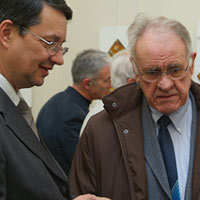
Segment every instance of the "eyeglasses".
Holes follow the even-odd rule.
[[[63,55],[68,52],[69,48],[67,47],[60,47],[58,43],[57,42],[49,41],[46,40],[35,33],[29,30],[28,28],[24,27],[23,28],[24,30],[32,35],[38,39],[43,42],[47,45],[46,48],[47,53],[52,56],[59,52],[60,51],[62,51],[62,55]]]
[[[158,81],[163,74],[165,74],[169,76],[172,80],[177,80],[183,78],[185,76],[190,64],[190,62],[188,62],[188,64],[186,68],[185,69],[182,67],[172,66],[164,72],[161,71],[161,69],[148,69],[142,72],[138,70],[136,63],[134,59],[131,59],[134,64],[136,68],[136,72],[141,76],[144,81],[149,82],[154,82]]]
[[[187,67],[185,69],[181,67],[175,67],[168,69],[164,72],[163,72],[159,69],[150,69],[143,72],[140,72],[139,70],[139,74],[143,79],[144,81],[149,82],[154,82],[158,81],[160,77],[164,74],[168,75],[172,80],[177,80],[183,78],[185,76],[186,72],[188,69],[188,64]]]

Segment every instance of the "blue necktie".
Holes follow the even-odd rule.
[[[168,130],[167,127],[171,122],[171,121],[168,116],[164,115],[158,120],[159,128],[159,133],[158,138],[165,166],[169,183],[171,191],[172,196],[172,200],[180,200],[180,196],[178,178],[176,164],[176,162],[174,150],[172,140],[171,138]]]

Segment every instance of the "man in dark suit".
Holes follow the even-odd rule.
[[[19,101],[21,106],[19,89],[42,85],[45,77],[48,75],[48,70],[52,69],[54,64],[63,65],[63,54],[67,51],[67,47],[61,47],[66,36],[67,21],[72,18],[72,11],[67,5],[64,0],[6,0],[1,0],[0,3],[0,199],[9,200],[70,200],[71,196],[68,187],[67,178],[61,168],[54,159],[40,139],[37,137],[37,130],[34,129],[34,123],[27,124],[28,118],[22,115],[18,107]],[[77,197],[76,200],[89,200],[99,199],[93,195],[89,195]]]
[[[37,125],[38,131],[41,137],[45,142],[49,149],[52,154],[61,166],[68,176],[72,161],[73,157],[79,138],[80,131],[83,121],[89,110],[89,106],[92,100],[97,99],[102,99],[102,97],[109,93],[109,89],[111,88],[110,79],[110,59],[107,53],[101,51],[96,49],[88,49],[79,53],[74,60],[71,71],[72,71],[73,85],[68,87],[65,91],[60,92],[52,97],[52,98],[45,103],[40,112],[37,119]]]
[[[183,24],[175,20],[168,19],[161,16],[154,19],[140,13],[128,29],[128,34],[130,53],[136,80],[136,83],[130,84],[117,89],[103,99],[105,110],[90,119],[80,140],[75,154],[69,178],[71,192],[76,195],[91,192],[95,194],[105,195],[113,199],[118,200],[124,199],[131,200],[200,200],[200,109],[200,85],[191,80],[193,73],[196,54],[192,49],[191,39],[188,31]]]

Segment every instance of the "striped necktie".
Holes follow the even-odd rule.
[[[170,118],[168,116],[164,115],[158,120],[159,128],[159,133],[158,138],[165,166],[169,183],[171,191],[172,199],[173,200],[180,200],[180,196],[179,187],[177,170],[174,149],[171,137],[167,128],[167,127],[171,122]]]

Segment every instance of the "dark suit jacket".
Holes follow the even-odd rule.
[[[74,89],[72,87],[68,87],[65,91],[59,93],[54,96],[44,105],[39,114],[37,120],[37,126],[39,134],[43,139],[52,154],[61,166],[68,176],[71,165],[72,160],[79,138],[80,131],[83,121],[89,110],[88,108],[90,103],[90,101],[86,99]]]
[[[38,140],[25,120],[22,116],[18,109],[0,87],[0,200],[63,200],[70,199],[68,190],[67,179],[59,168],[57,164],[45,148]]]

